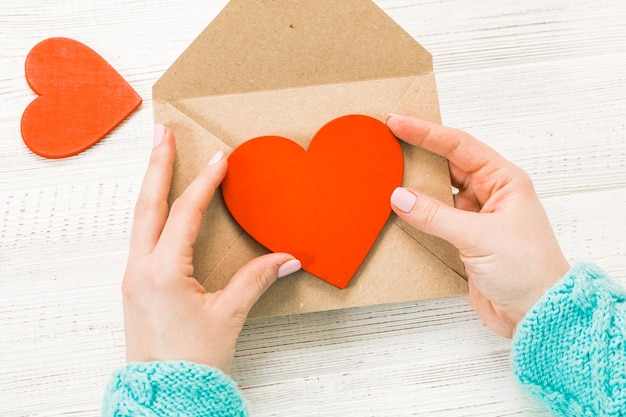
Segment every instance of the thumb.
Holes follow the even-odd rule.
[[[391,198],[392,208],[397,215],[412,226],[421,231],[444,239],[451,243],[459,249],[472,243],[467,239],[473,235],[468,229],[477,221],[477,213],[465,211],[451,207],[428,195],[407,188],[399,187],[393,191]]]
[[[269,287],[279,278],[297,271],[301,269],[301,262],[290,255],[283,253],[272,253],[254,259],[242,267],[233,277],[223,290],[220,296],[222,305],[235,315],[242,315],[246,317],[248,313],[254,305]]]

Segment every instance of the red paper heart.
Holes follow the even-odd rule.
[[[24,142],[34,153],[47,158],[63,158],[77,154],[92,146],[105,136],[130,115],[141,103],[141,98],[119,74],[99,55],[88,47],[74,40],[66,38],[50,38],[39,43],[30,52],[25,61],[26,78],[30,88],[40,96],[30,103],[24,111],[21,122],[21,131]]]
[[[389,199],[394,189],[401,184],[403,172],[403,158],[400,144],[384,123],[370,117],[361,115],[349,115],[333,120],[321,128],[311,141],[307,152],[293,141],[282,137],[268,136],[251,139],[235,149],[229,157],[229,169],[222,188],[225,202],[232,215],[242,228],[260,243],[272,251],[290,253],[301,261],[303,269],[339,288],[345,288],[370,250],[391,212]]]

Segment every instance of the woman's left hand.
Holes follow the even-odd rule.
[[[219,151],[169,209],[167,201],[172,178],[175,148],[174,137],[169,130],[160,125],[155,128],[154,147],[136,206],[128,262],[122,285],[123,290],[127,362],[141,361],[186,360],[215,367],[225,372],[229,371],[234,355],[236,342],[249,311],[258,299],[277,278],[300,269],[300,263],[289,254],[279,253],[265,255],[250,262],[239,270],[224,289],[208,294],[193,276],[193,246],[199,233],[203,214],[227,171],[227,161]]]

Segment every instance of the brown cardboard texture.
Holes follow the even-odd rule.
[[[440,123],[440,116],[431,55],[370,0],[306,0],[260,1],[232,0],[156,83],[153,88],[155,120],[172,129],[178,141],[171,200],[179,196],[216,151],[230,152],[241,143],[254,137],[272,135],[288,137],[305,147],[319,128],[332,119],[348,114],[365,114],[383,121],[388,113],[406,114]],[[455,248],[443,240],[418,232],[392,214],[372,249],[348,287],[342,291],[302,271],[275,283],[254,307],[249,317],[273,316],[457,295],[466,292],[463,268]],[[194,253],[195,276],[209,292],[221,289],[241,266],[255,257],[268,252],[235,224],[218,192],[205,215]],[[421,190],[452,205],[451,186],[446,159],[402,143],[405,162],[403,185]]]

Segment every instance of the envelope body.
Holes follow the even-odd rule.
[[[280,136],[290,138],[305,148],[318,129],[330,120],[349,114],[364,114],[383,121],[388,113],[405,114],[440,123],[440,115],[431,55],[370,0],[306,0],[260,1],[232,0],[153,86],[155,121],[171,128],[176,137],[177,151],[170,200],[177,198],[216,151],[221,150],[228,154],[241,143],[258,136]],[[441,239],[421,233],[392,214],[372,249],[347,288],[342,291],[302,271],[274,284],[254,307],[249,317],[265,317],[458,295],[467,292],[463,266],[454,247]],[[268,252],[238,226],[226,209],[218,192],[205,213],[199,237],[194,249],[194,275],[209,292],[223,288],[238,269],[250,260]],[[403,143],[404,167],[403,186],[419,189],[449,204],[453,203],[447,162],[444,158]]]

